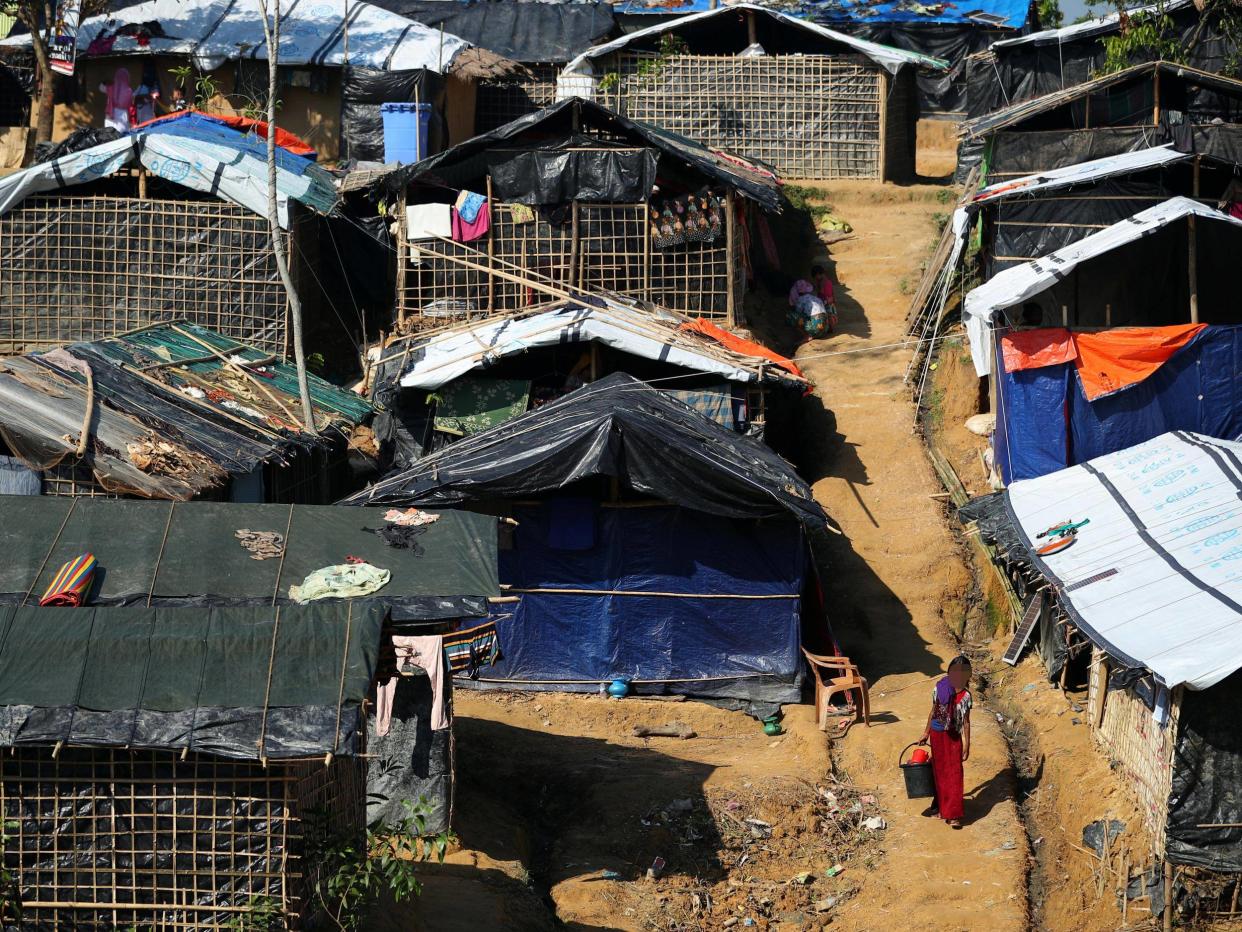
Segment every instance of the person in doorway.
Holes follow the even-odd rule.
[[[100,84],[100,91],[106,94],[104,125],[122,133],[127,132],[131,125],[131,110],[134,100],[133,90],[130,84],[128,69],[119,66],[114,73],[113,82]]]
[[[816,264],[811,266],[811,280],[815,287],[815,293],[831,311],[834,317],[836,316],[835,307],[834,285],[823,266]]]
[[[960,654],[950,662],[947,675],[938,681],[933,690],[931,711],[920,744],[930,744],[936,795],[927,815],[939,814],[953,829],[961,829],[964,810],[964,764],[970,755],[970,715],[972,700],[968,687],[972,672],[970,659]]]
[[[1236,219],[1242,219],[1242,181],[1239,177],[1239,171],[1236,166],[1230,181],[1217,203],[1217,209]]]

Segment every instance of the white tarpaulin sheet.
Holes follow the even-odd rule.
[[[61,157],[0,178],[0,217],[11,210],[26,197],[96,180],[115,173],[127,165],[138,161],[155,175],[196,191],[216,196],[245,208],[261,216],[268,216],[266,163],[238,149],[177,136],[153,133],[125,137]],[[289,198],[299,200],[306,196],[312,185],[311,174],[298,175],[278,167],[277,178],[279,222],[287,229]]]
[[[1060,28],[1044,30],[1011,39],[1000,40],[991,44],[990,48],[1006,48],[1028,44],[1061,44],[1099,34],[1110,32],[1117,28],[1121,14],[1114,12],[1101,17],[1091,19]],[[1162,2],[1128,9],[1125,14],[1131,17],[1141,13],[1151,13],[1166,14],[1189,5],[1193,0],[1162,0]]]
[[[625,48],[634,42],[650,36],[659,35],[687,24],[720,16],[734,16],[739,11],[748,11],[767,16],[858,52],[895,75],[902,67],[910,65],[947,71],[948,63],[940,59],[863,40],[769,8],[750,3],[735,3],[715,9],[680,16],[652,26],[637,30],[622,37],[590,48],[569,62],[558,79],[558,100],[576,96],[591,97],[590,89],[583,85],[583,79],[593,75],[592,60]]]
[[[963,308],[963,318],[977,375],[982,377],[990,373],[992,366],[992,322],[997,312],[1025,301],[1053,286],[1082,263],[1133,242],[1192,214],[1215,222],[1235,224],[1242,228],[1242,222],[1188,198],[1175,197],[1123,220],[1048,255],[1004,270],[967,294]]]
[[[1068,549],[1035,560],[1044,575],[1056,585],[1060,599],[1084,633],[1120,662],[1152,670],[1169,688],[1182,684],[1204,690],[1242,667],[1242,443],[1221,441],[1191,433],[1166,433],[1146,443],[1032,480],[1014,482],[1006,493],[1010,508],[1029,545],[1046,543],[1035,536],[1056,524],[1089,520]]]
[[[279,60],[282,65],[343,66],[348,32],[348,64],[386,70],[428,69],[442,73],[458,52],[469,46],[465,41],[359,0],[280,0],[282,13]],[[108,55],[164,54],[193,56],[198,67],[209,71],[238,58],[268,59],[258,0],[149,0],[84,20],[78,32],[79,57],[86,55],[92,42],[100,36],[112,36],[119,28],[156,22],[165,36],[152,36],[145,45],[129,34],[112,37]],[[5,39],[0,45],[30,45],[29,34]]]
[[[1088,161],[993,184],[979,190],[971,199],[970,206],[976,206],[1002,199],[1014,198],[1066,188],[1078,184],[1089,183],[1120,174],[1128,174],[1192,159],[1194,155],[1176,151],[1171,144]]]
[[[697,347],[698,338],[678,334],[674,327],[656,328],[639,314],[570,304],[551,311],[516,320],[505,319],[439,335],[416,347],[419,358],[404,371],[399,382],[403,387],[433,390],[463,375],[505,357],[521,354],[534,348],[577,343],[596,342],[637,357],[664,362],[699,372],[723,376],[728,382],[757,382],[757,358],[750,367],[729,360],[726,352],[712,352],[709,346]]]

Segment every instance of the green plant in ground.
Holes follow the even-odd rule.
[[[193,88],[192,98],[195,109],[206,110],[212,100],[219,98],[225,101],[231,109],[250,119],[259,120],[266,120],[266,102],[246,95],[224,95],[221,91],[218,83],[211,74],[197,70],[191,64],[168,69],[178,86],[188,91]],[[277,109],[281,108],[281,101],[276,100]]]
[[[942,387],[935,387],[926,398],[925,404],[926,410],[924,422],[928,431],[934,433],[941,429],[944,419],[944,406],[945,392]]]
[[[784,184],[781,189],[793,210],[805,212],[811,217],[816,226],[833,216],[833,206],[819,200],[820,193],[813,188],[795,184]]]
[[[286,918],[278,900],[271,896],[253,895],[246,903],[246,911],[237,915],[226,926],[227,932],[278,932],[286,927]]]
[[[955,196],[954,192],[948,188],[942,188],[937,191],[936,196],[937,201],[942,204],[947,204],[953,201]]]
[[[903,276],[898,283],[898,288],[901,295],[906,296],[911,294],[913,290],[909,279]]]
[[[380,822],[371,826],[362,838],[333,831],[326,813],[314,812],[308,820],[306,859],[313,867],[315,880],[313,894],[332,923],[343,932],[354,932],[364,927],[367,911],[385,891],[398,903],[420,895],[421,887],[417,874],[418,865],[434,857],[443,862],[451,837],[446,831],[432,837],[425,837],[426,815],[430,805],[421,797],[417,805],[405,801],[406,816],[394,824]]]

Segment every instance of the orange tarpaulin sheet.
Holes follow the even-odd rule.
[[[738,354],[766,359],[801,379],[806,377],[793,361],[751,341],[746,340],[733,334],[704,318],[698,318],[682,324],[679,330],[698,333],[715,341]]]
[[[1075,359],[1077,354],[1070,332],[1064,328],[1042,328],[1038,329],[1011,332],[1002,337],[1001,346],[1005,372],[1009,373],[1022,370],[1039,368],[1069,362]]]
[[[1096,333],[1076,333],[1072,336],[1077,352],[1075,364],[1086,398],[1091,401],[1133,385],[1148,377],[1203,329],[1205,323],[1149,328],[1118,328]]]
[[[193,113],[211,120],[222,123],[242,132],[253,130],[260,138],[267,139],[267,122],[238,115],[229,115],[213,113],[209,114],[194,110],[186,110],[159,116],[139,124],[133,128],[137,129],[183,118]],[[305,157],[316,158],[317,154],[315,149],[297,135],[278,126],[276,130],[276,144],[292,154]]]

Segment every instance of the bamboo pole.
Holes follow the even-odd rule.
[[[1153,85],[1153,97],[1154,101],[1153,110],[1153,127],[1159,124],[1161,112],[1160,87],[1160,82],[1161,72],[1158,65],[1154,68]]]
[[[1172,932],[1173,921],[1173,865],[1166,857],[1163,867],[1164,900],[1162,916],[1162,927],[1165,932]]]
[[[396,200],[395,206],[397,211],[397,268],[396,295],[398,330],[404,330],[405,318],[405,289],[407,270],[406,268],[410,260],[408,233],[406,218],[406,193],[403,187],[400,195]]]
[[[580,237],[580,207],[578,199],[572,199],[571,204],[571,236],[569,262],[569,267],[567,271],[566,285],[570,288],[575,288],[579,287]]]
[[[736,220],[734,208],[733,194],[731,189],[726,189],[725,207],[726,217],[726,318],[728,327],[736,327],[736,312],[734,292],[734,278],[736,274],[734,263],[735,224]]]
[[[273,395],[263,383],[242,366],[234,362],[223,353],[217,350],[206,342],[174,325],[171,325],[172,330],[209,350],[226,366],[237,371],[253,384],[271,401],[284,411],[292,423],[296,424],[298,419],[286,405]],[[312,417],[310,432],[314,432],[313,421]]]
[[[1197,232],[1195,215],[1191,214],[1188,218],[1188,276],[1190,323],[1199,323],[1199,314],[1197,280]]]
[[[492,176],[488,172],[485,182],[486,188],[487,206],[492,215],[492,223],[487,234],[487,251],[489,271],[488,278],[488,291],[487,310],[489,314],[494,308],[495,279],[490,270],[494,263],[494,248],[495,222],[498,216],[493,204],[493,187]]]
[[[748,45],[753,45],[757,43],[757,24],[755,12],[752,10],[747,12],[747,25]]]

